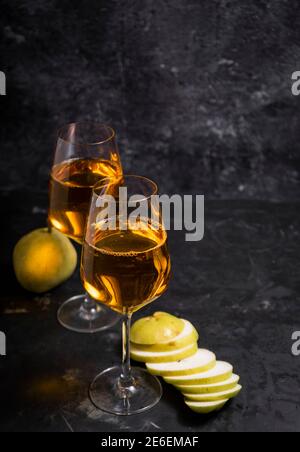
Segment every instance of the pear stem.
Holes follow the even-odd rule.
[[[48,233],[51,233],[52,231],[52,226],[49,219],[48,217],[47,222]]]

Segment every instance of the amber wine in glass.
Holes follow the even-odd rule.
[[[97,207],[97,200],[108,193],[116,193],[120,187],[127,188],[128,198],[133,194],[137,195],[141,201],[149,204],[149,213],[151,206],[151,196],[157,194],[157,185],[148,179],[137,176],[122,176],[118,182],[111,180],[103,181],[97,184],[94,189],[82,252],[81,274],[84,286],[88,293],[97,301],[124,315],[123,326],[123,362],[121,367],[116,367],[106,370],[96,377],[90,388],[90,393],[92,400],[96,406],[105,411],[120,415],[129,415],[144,411],[152,407],[161,399],[161,386],[158,380],[141,368],[130,368],[130,325],[132,314],[139,309],[158,298],[166,291],[170,276],[170,259],[167,246],[167,235],[159,217],[159,224],[153,222],[150,217],[140,217],[135,221],[122,217],[121,210],[116,198],[117,209],[113,229],[103,228],[104,223],[98,220],[101,209]]]
[[[59,130],[55,153],[54,162],[50,177],[49,200],[49,224],[78,243],[82,244],[93,186],[98,182],[108,177],[117,179],[122,173],[120,160],[115,138],[115,132],[108,126],[92,122],[83,122],[66,125]],[[107,309],[101,307],[85,293],[71,298],[62,304],[58,312],[58,320],[65,327],[74,331],[91,333],[105,329],[117,322],[118,318]]]
[[[116,177],[119,173],[120,168],[119,163],[97,159],[85,158],[74,158],[55,165],[52,169],[50,179],[50,200],[49,219],[51,224],[65,235],[81,244],[83,239],[92,188],[96,183],[107,177]]]
[[[84,243],[82,267],[83,265],[83,279],[86,290],[92,295],[94,299],[100,301],[119,313],[124,314],[128,311],[134,312],[160,296],[166,289],[168,280],[169,268],[169,259],[166,241],[166,231],[153,231],[150,226],[143,224],[143,231],[132,231],[128,223],[128,230],[118,232],[101,237],[101,233],[97,232],[93,244]]]

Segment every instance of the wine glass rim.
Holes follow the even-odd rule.
[[[152,186],[152,188],[153,192],[148,196],[143,196],[140,201],[147,200],[151,198],[153,196],[158,194],[158,184],[149,178],[144,176],[132,174],[124,174],[119,176],[119,178],[113,177],[108,177],[103,179],[99,182],[94,185],[93,190],[93,194],[99,195],[100,194],[95,191],[100,188],[104,188],[106,186],[111,185],[115,183],[123,178],[125,180],[129,178],[147,182],[148,184]]]
[[[58,138],[66,143],[72,144],[78,146],[92,146],[104,144],[114,139],[116,135],[116,133],[114,129],[110,126],[104,123],[99,122],[95,121],[76,121],[78,122],[73,122],[67,123],[60,127],[58,130],[57,135],[58,133]],[[62,133],[68,129],[72,126],[85,125],[92,125],[97,126],[100,128],[104,128],[109,132],[109,136],[105,139],[100,141],[90,142],[88,141],[84,143],[79,143],[76,139],[74,140],[63,138]]]

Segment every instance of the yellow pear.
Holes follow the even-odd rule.
[[[186,395],[186,397],[189,398],[188,394],[200,394],[221,393],[230,390],[234,388],[238,385],[240,378],[238,375],[233,374],[232,376],[227,379],[217,383],[198,385],[176,385],[176,388]]]
[[[77,254],[75,249],[70,240],[61,233],[53,229],[50,233],[47,228],[41,228],[33,231],[21,238],[14,248],[13,257],[13,262],[16,276],[20,284],[27,290],[37,293],[43,293],[57,286],[70,277],[76,268],[77,262]]]
[[[227,403],[229,399],[222,399],[224,400],[216,401],[201,402],[185,400],[185,402],[189,407],[193,411],[197,413],[203,414],[207,414],[212,412],[221,410],[226,403]]]
[[[212,369],[205,372],[200,372],[196,374],[192,373],[187,374],[183,375],[169,376],[165,376],[164,378],[166,382],[175,386],[190,385],[209,385],[215,383],[221,382],[227,380],[232,376],[233,370],[232,365],[226,362],[217,361]]]
[[[183,320],[185,326],[182,332],[177,336],[168,342],[165,342],[152,345],[146,345],[134,344],[135,348],[142,352],[159,352],[174,351],[196,342],[198,341],[199,337],[198,333],[191,323],[187,320]]]
[[[199,394],[183,393],[184,396],[186,401],[205,402],[210,402],[218,401],[226,399],[230,399],[234,398],[240,393],[242,389],[242,385],[236,385],[235,387],[229,390],[221,392],[213,393]]]
[[[146,365],[147,369],[151,374],[165,377],[168,376],[175,376],[190,375],[205,372],[215,367],[216,362],[216,358],[215,354],[207,350],[203,349],[198,349],[195,354],[191,355],[187,358],[177,361],[169,362],[163,361],[160,363],[157,361],[154,363],[147,362]]]
[[[135,345],[131,345],[131,358],[136,361],[143,362],[148,364],[153,363],[170,363],[176,361],[182,360],[191,356],[195,354],[198,348],[197,343],[194,343],[180,349],[169,352],[141,352],[136,349]]]
[[[134,323],[131,329],[131,342],[135,344],[144,345],[151,345],[164,343],[168,343],[182,332],[185,327],[184,321],[170,314],[162,312],[156,312],[151,316],[142,318]]]

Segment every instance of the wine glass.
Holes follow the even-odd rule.
[[[116,142],[114,130],[106,125],[90,122],[81,122],[65,125],[59,131],[56,146],[53,166],[51,171],[49,197],[49,208],[48,219],[50,227],[53,227],[78,243],[82,244],[93,186],[99,181],[108,177],[116,178],[122,173],[122,169]],[[64,327],[77,332],[91,333],[103,330],[115,324],[120,319],[109,310],[100,306],[86,293],[72,297],[63,303],[58,312],[58,320]]]
[[[155,202],[151,212],[153,195],[157,195],[157,185],[150,180],[139,176],[121,176],[118,181],[111,179],[103,180],[94,187],[84,243],[82,250],[81,275],[85,289],[98,302],[123,315],[123,354],[122,365],[110,368],[100,373],[91,384],[90,395],[93,402],[101,410],[119,415],[131,415],[150,409],[160,400],[162,393],[161,385],[158,379],[141,368],[131,368],[130,359],[130,329],[132,314],[163,294],[167,288],[170,276],[170,259],[167,246],[167,235],[162,223],[160,210]],[[132,195],[143,207],[143,213],[134,218],[134,213],[130,198]],[[108,209],[106,200],[108,195],[115,203],[115,209]],[[121,199],[120,189],[126,190],[127,199]]]

